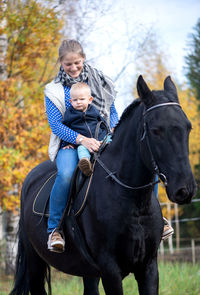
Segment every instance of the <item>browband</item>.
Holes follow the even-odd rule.
[[[159,107],[172,105],[176,105],[180,107],[181,109],[181,105],[179,103],[173,102],[167,102],[169,103],[164,103],[155,105],[151,107],[148,109],[146,109],[143,115],[147,115],[145,114],[152,110]]]

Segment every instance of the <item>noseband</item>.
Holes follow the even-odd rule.
[[[153,155],[150,144],[149,139],[148,129],[146,121],[146,115],[151,111],[157,108],[165,106],[178,106],[181,108],[180,104],[175,102],[167,102],[169,103],[164,103],[155,105],[145,110],[143,114],[144,120],[144,125],[142,138],[140,140],[141,146],[144,142],[146,145],[147,151],[149,155],[149,163],[143,163],[152,171],[153,169],[153,173],[158,175],[166,188],[167,184],[167,179],[165,175],[159,171],[159,169],[153,156]],[[106,172],[109,175],[106,177],[110,177],[116,182],[120,185],[126,188],[134,190],[143,189],[154,186],[156,184],[160,182],[159,180],[157,181],[151,182],[145,185],[137,187],[133,187],[126,184],[121,181],[115,176],[116,172],[111,172],[104,163],[100,160],[99,155],[98,153],[94,153],[94,157],[95,159]]]

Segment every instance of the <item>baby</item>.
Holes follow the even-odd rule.
[[[63,124],[75,131],[86,137],[95,138],[95,132],[98,122],[103,121],[107,125],[105,121],[101,116],[99,112],[91,103],[93,99],[90,88],[87,84],[82,82],[77,83],[72,85],[70,92],[70,98],[71,106],[65,111],[64,117]],[[92,168],[90,160],[91,156],[89,150],[81,144],[81,137],[79,143],[77,150],[79,161],[78,165],[80,169],[84,175],[89,176],[92,174]],[[98,138],[99,142],[103,140],[107,134],[107,129],[104,124],[101,124],[99,129]],[[73,145],[66,143],[64,148],[71,148]],[[108,142],[111,141],[110,135],[106,141]]]

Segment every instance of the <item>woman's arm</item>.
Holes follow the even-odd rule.
[[[113,129],[117,124],[119,120],[117,111],[116,110],[114,102],[113,102],[110,108],[110,128]]]
[[[76,139],[78,135],[79,134],[66,126],[62,123],[63,118],[61,113],[58,109],[48,97],[46,97],[46,111],[49,124],[51,129],[53,133],[63,140],[70,143],[76,144]]]

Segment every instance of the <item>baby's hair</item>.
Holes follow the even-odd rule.
[[[81,45],[78,41],[71,39],[66,39],[68,40],[63,40],[59,48],[59,56],[58,60],[60,63],[65,56],[65,55],[72,52],[73,53],[79,54],[81,57],[85,59],[86,56]]]
[[[71,86],[70,92],[70,96],[73,96],[73,93],[76,92],[81,89],[85,89],[90,97],[91,95],[91,90],[89,86],[87,86],[89,85],[83,82],[78,82],[74,84]]]

